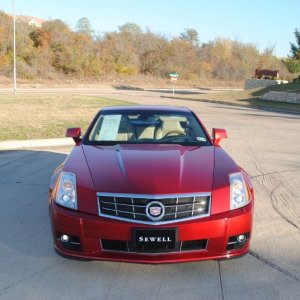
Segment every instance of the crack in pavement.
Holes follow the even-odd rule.
[[[281,182],[276,186],[272,189],[270,190],[270,194],[271,204],[273,208],[279,215],[279,216],[291,225],[297,229],[300,229],[299,226],[292,221],[288,218],[275,206],[274,201],[276,199],[275,190],[280,186],[292,179],[288,179],[286,180]],[[256,179],[262,177],[264,182],[265,176],[270,176],[276,174],[291,173],[296,172],[300,172],[300,170],[296,170],[294,169],[290,170],[276,171],[277,172],[264,173],[258,168],[255,162],[254,163],[258,171],[262,173],[261,175],[252,176],[251,179]],[[270,189],[263,184],[265,183],[262,183],[268,190]]]
[[[286,270],[274,263],[263,257],[257,253],[251,250],[249,252],[250,255],[259,260],[259,261],[283,274],[294,280],[298,282],[300,282],[300,279],[294,274]]]
[[[32,273],[15,282],[8,285],[0,290],[0,296],[4,294],[10,290],[11,289],[16,287],[20,284],[35,276],[44,272],[58,265],[61,265],[62,263],[63,262],[59,262],[50,266],[48,266],[42,269]]]
[[[258,166],[255,160],[253,158],[252,161],[255,167],[259,172],[260,173],[262,174],[260,175],[258,175],[254,177],[253,178],[257,177],[261,177],[261,175],[264,179],[264,173]],[[252,177],[250,178],[252,179]]]
[[[111,282],[108,288],[108,290],[104,297],[104,299],[112,299],[108,297],[111,292],[113,286],[116,281],[118,273],[119,273],[119,271],[121,263],[118,263],[118,267],[114,274],[114,277],[112,281],[111,279]]]
[[[33,153],[29,153],[25,155],[14,160],[9,161],[0,165],[0,168],[6,166],[17,162],[24,159],[25,158],[29,158],[27,157],[33,156],[35,155],[34,151]]]
[[[221,271],[220,261],[218,261],[218,266],[219,276],[221,291],[221,299],[224,300],[224,294],[223,285]]]
[[[17,185],[33,186],[45,186],[45,184],[39,183],[25,183],[20,181],[14,182],[10,182],[0,181],[0,184],[10,185],[14,185],[19,184]]]
[[[254,180],[262,177],[262,184],[269,192],[272,207],[280,216],[283,219],[290,224],[298,229],[299,229],[299,227],[286,217],[283,214],[274,204],[274,198],[276,198],[275,193],[276,188],[284,183],[285,181],[280,183],[272,189],[268,188],[265,184],[265,177],[274,175],[279,174],[288,173],[299,172],[300,170],[298,169],[285,170],[265,173],[260,169],[258,165],[254,159],[252,159],[252,161],[255,167],[261,174],[262,175],[251,176],[251,179]],[[267,259],[255,252],[251,250],[250,249],[249,254],[264,264],[292,279],[300,283],[300,279],[296,276],[298,275],[292,273],[276,264]]]
[[[292,179],[288,179],[280,183],[275,187],[272,190],[270,194],[271,198],[271,203],[273,208],[280,216],[281,217],[287,222],[293,226],[297,229],[299,230],[300,229],[299,226],[292,221],[288,218],[276,207],[274,202],[277,198],[275,192],[275,190],[286,182],[291,180]],[[296,216],[299,218],[298,214],[295,211]],[[299,170],[298,172],[300,172]]]
[[[259,170],[262,174],[261,175],[251,176],[251,179],[254,179],[266,176],[277,174],[287,173],[294,172],[300,172],[299,168],[298,170],[292,169],[294,170],[286,170],[273,172],[267,173],[262,173],[263,172],[258,168],[256,166],[257,170]]]

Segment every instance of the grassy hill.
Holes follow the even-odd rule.
[[[175,98],[181,100],[179,99],[216,103],[249,107],[258,108],[262,108],[284,110],[292,111],[300,113],[300,105],[296,104],[284,103],[269,101],[258,100],[260,96],[270,91],[287,92],[296,93],[300,93],[300,83],[298,82],[296,83],[291,83],[250,90],[234,91],[230,91],[214,92],[206,94],[184,94],[176,95],[175,93]]]
[[[276,85],[264,88],[257,90],[252,93],[255,96],[260,96],[270,91],[286,92],[295,93],[300,93],[300,82],[295,82],[297,83],[292,83]]]

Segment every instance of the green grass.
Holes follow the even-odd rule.
[[[264,88],[261,89],[254,92],[254,95],[259,95],[259,96],[266,93],[270,91],[286,92],[295,93],[300,93],[300,82],[296,82],[294,83],[282,84],[271,86]]]
[[[41,138],[64,137],[68,127],[78,126],[85,130],[97,112],[104,106],[123,105],[131,105],[132,103],[123,101],[97,97],[93,96],[69,95],[53,94],[24,94],[10,95],[2,94],[0,101],[0,141],[11,140],[36,139]]]
[[[287,110],[291,111],[300,112],[300,104],[295,104],[280,102],[259,100],[259,96],[260,96],[270,91],[287,92],[296,93],[300,93],[300,83],[290,83],[288,84],[282,84],[259,89],[239,91],[230,91],[213,93],[203,94],[197,94],[175,95],[175,99],[183,100],[187,100],[207,102],[224,104],[231,105],[243,106],[257,108],[265,108],[283,110]]]
[[[64,137],[67,127],[80,126],[84,132],[95,115],[103,106],[122,105],[131,105],[132,103],[119,100],[115,100],[93,96],[60,94],[18,94],[17,95],[1,94],[0,105],[0,141],[60,137]],[[258,100],[259,96],[264,94],[269,91],[280,91],[300,93],[300,83],[286,84],[273,86],[261,89],[242,91],[235,91],[201,94],[175,94],[175,99],[210,102],[231,105],[289,110],[300,113],[300,105]]]

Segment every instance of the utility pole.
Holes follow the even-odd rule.
[[[16,85],[16,28],[15,23],[16,25],[15,11],[15,7],[14,0],[12,0],[13,10],[13,92],[15,95],[17,90]]]

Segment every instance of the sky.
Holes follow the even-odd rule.
[[[290,42],[295,42],[294,32],[296,28],[300,29],[300,0],[250,0],[246,1],[232,0],[125,0],[52,0],[45,1],[41,0],[14,0],[16,14],[33,16],[45,19],[61,19],[74,29],[78,20],[83,17],[88,18],[94,31],[99,34],[109,31],[117,31],[118,27],[128,22],[133,22],[139,25],[143,29],[149,29],[155,33],[162,34],[170,38],[178,36],[187,28],[196,29],[199,35],[200,42],[205,43],[219,37],[228,38],[246,43],[254,43],[261,52],[270,47],[275,47],[274,54],[280,57],[285,57],[290,54]],[[13,9],[12,0],[0,0],[0,10],[12,14]]]

